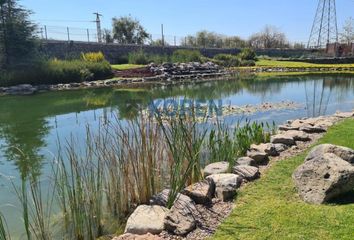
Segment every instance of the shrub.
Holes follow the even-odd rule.
[[[216,60],[218,64],[223,66],[226,67],[236,67],[240,66],[240,60],[237,56],[229,54],[219,54],[215,56],[214,55],[214,60]]]
[[[240,59],[243,60],[251,60],[256,61],[257,59],[256,54],[254,50],[250,48],[244,48],[240,54],[239,55]]]
[[[178,63],[185,62],[183,63],[190,62],[202,62],[202,54],[197,50],[184,50],[180,49],[175,51],[174,52],[172,56],[172,62]]]
[[[254,60],[243,60],[242,62],[241,60],[241,65],[239,66],[256,66],[256,64]]]
[[[149,63],[149,59],[148,54],[147,54],[142,50],[138,51],[137,51],[129,53],[128,58],[129,65],[130,64],[132,64],[145,65]]]
[[[101,62],[105,61],[105,58],[102,52],[89,52],[87,53],[82,53],[81,55],[81,59],[87,62]]]

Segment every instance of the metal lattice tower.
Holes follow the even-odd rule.
[[[338,42],[338,31],[336,11],[336,0],[319,0],[317,10],[313,24],[308,44],[308,48],[325,48],[328,43],[334,43]]]

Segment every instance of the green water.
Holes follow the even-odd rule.
[[[110,88],[102,89],[40,93],[32,96],[0,96],[0,209],[5,215],[10,229],[16,236],[23,231],[18,203],[9,180],[18,185],[21,176],[36,175],[47,175],[50,171],[50,163],[58,151],[58,142],[64,142],[72,136],[83,140],[88,124],[94,132],[102,122],[117,118],[123,120],[136,118],[139,114],[139,109],[147,108],[151,102],[157,102],[168,99],[193,99],[203,102],[210,100],[221,101],[223,105],[255,105],[267,102],[275,103],[283,101],[293,101],[301,106],[296,109],[285,109],[254,113],[248,116],[249,119],[269,122],[282,123],[289,119],[331,114],[338,110],[347,111],[354,109],[354,76],[313,76],[311,77],[285,77],[279,78],[218,81],[199,84],[182,85],[173,87],[152,87],[136,90],[123,90]],[[244,116],[233,115],[225,117],[225,121],[231,124],[237,120],[246,118]]]

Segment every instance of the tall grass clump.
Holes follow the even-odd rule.
[[[112,72],[111,65],[105,60],[101,58],[101,54],[90,53],[82,56],[82,59],[67,60],[49,59],[38,59],[26,65],[18,65],[1,72],[0,77],[0,86],[9,86],[21,84],[31,84],[35,85],[46,84],[52,84],[67,83],[89,81],[104,79],[112,77]]]
[[[209,151],[210,158],[210,162],[226,161],[230,163],[230,166],[233,166],[236,158],[241,157],[245,155],[252,144],[257,144],[269,142],[270,138],[270,132],[274,133],[275,129],[274,122],[272,126],[267,123],[266,126],[264,123],[252,122],[246,120],[246,122],[242,124],[239,122],[237,123],[235,128],[233,129],[217,120],[216,127],[210,131],[209,138],[208,137],[207,147]]]
[[[203,57],[199,50],[186,50],[180,49],[175,51],[174,51],[172,56],[171,58],[172,62],[178,63],[197,62],[202,62],[202,59]]]
[[[165,141],[167,142],[168,148],[168,154],[172,159],[169,171],[169,185],[170,191],[167,202],[167,207],[171,208],[179,193],[185,187],[200,180],[201,178],[201,153],[205,137],[206,137],[207,131],[199,128],[197,122],[192,116],[192,118],[185,116],[179,116],[176,118],[170,118],[166,121],[163,121],[159,115],[157,118],[163,133]]]

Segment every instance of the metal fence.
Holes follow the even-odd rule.
[[[38,28],[37,35],[40,38],[44,40],[54,40],[69,41],[92,42],[98,42],[98,38],[97,29],[68,27],[43,25]],[[175,46],[179,46],[185,43],[185,37],[168,35],[156,34],[152,34],[148,40],[144,43],[149,45],[159,41],[159,42],[163,41],[165,45]],[[102,40],[105,41],[104,31],[102,33]]]

